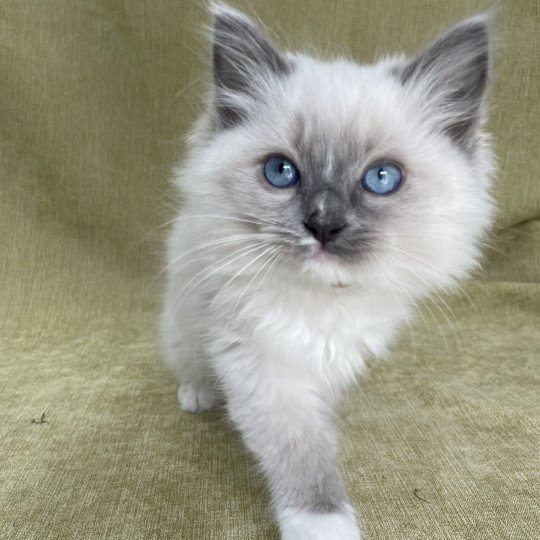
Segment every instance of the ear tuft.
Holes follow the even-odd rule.
[[[465,20],[445,33],[406,66],[401,73],[401,81],[406,86],[419,89],[432,108],[437,108],[433,117],[438,118],[443,128],[457,143],[468,147],[472,136],[481,119],[483,102],[489,76],[489,53],[490,15],[484,14]]]
[[[227,128],[239,124],[244,120],[245,112],[242,102],[259,98],[269,79],[290,73],[290,66],[288,62],[259,29],[247,16],[227,6],[215,4],[212,6],[213,20],[213,69],[216,94],[216,107],[220,128]]]

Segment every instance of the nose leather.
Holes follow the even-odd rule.
[[[345,214],[345,205],[340,195],[331,189],[327,188],[314,193],[309,199],[304,225],[307,230],[323,245],[336,239],[339,234],[344,230],[347,225]]]

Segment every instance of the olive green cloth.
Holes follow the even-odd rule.
[[[200,32],[206,13],[197,0],[1,0],[0,11],[0,538],[9,540],[106,539],[276,539],[267,506],[268,496],[254,464],[220,410],[196,416],[181,413],[176,406],[175,385],[160,363],[156,342],[163,229],[175,206],[167,180],[182,150],[181,138],[201,108],[208,49]],[[340,458],[348,489],[367,540],[388,539],[531,539],[539,537],[539,418],[540,294],[539,41],[540,26],[537,0],[516,0],[499,3],[490,127],[501,163],[496,195],[501,207],[484,271],[458,297],[439,299],[424,308],[415,324],[405,331],[389,360],[373,365],[367,377],[348,393],[339,416],[343,439]],[[434,0],[323,1],[247,0],[235,4],[259,15],[287,48],[347,55],[364,62],[390,51],[403,50],[411,54],[446,26],[489,6],[486,2]]]

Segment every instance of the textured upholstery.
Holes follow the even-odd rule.
[[[166,180],[183,147],[181,137],[200,110],[208,50],[199,30],[207,15],[196,0],[145,0],[1,0],[0,15],[0,538],[8,540],[107,539],[272,539],[277,535],[268,514],[266,489],[253,463],[220,410],[193,417],[179,412],[175,400],[175,386],[161,365],[156,343],[163,227],[175,206]],[[539,502],[540,214],[539,13],[537,0],[499,2],[490,128],[495,136],[500,168],[496,194],[501,208],[484,271],[465,287],[465,294],[430,303],[402,338],[387,361],[373,365],[368,376],[349,392],[339,415],[342,434],[341,463],[351,500],[359,512],[366,539],[435,540],[534,539],[540,529]],[[350,0],[335,2],[316,0],[246,0],[234,4],[258,15],[287,48],[325,51],[325,55],[344,54],[364,62],[390,51],[401,50],[411,54],[448,25],[489,6],[487,2],[456,0]]]

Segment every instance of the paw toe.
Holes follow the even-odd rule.
[[[187,412],[201,412],[212,408],[216,401],[214,392],[210,389],[206,387],[189,384],[182,384],[178,391],[178,400],[181,409]]]

